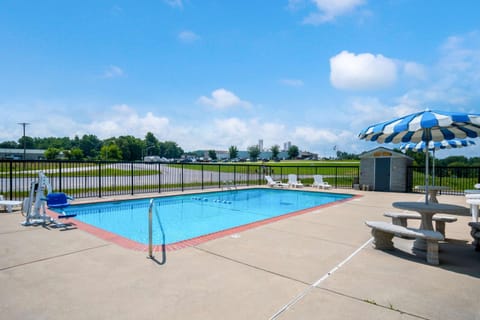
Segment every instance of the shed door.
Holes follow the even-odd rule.
[[[375,161],[375,191],[390,191],[390,167],[391,159],[389,158],[376,158]]]

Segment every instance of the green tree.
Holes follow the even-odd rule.
[[[352,154],[338,150],[337,149],[336,155],[338,160],[357,160],[359,159],[358,155],[354,154]]]
[[[13,141],[4,141],[6,142],[1,142],[0,144],[0,148],[9,148],[13,149],[20,148],[20,147],[17,142]]]
[[[238,157],[238,151],[237,147],[232,145],[232,146],[229,147],[229,159],[234,159]]]
[[[85,135],[81,138],[79,147],[87,158],[96,158],[102,146],[102,141],[99,140],[97,136],[91,134],[89,135]]]
[[[248,151],[251,161],[257,161],[258,157],[260,154],[261,153],[260,149],[258,145],[254,145],[249,147],[248,147],[247,151]]]
[[[82,160],[84,157],[83,151],[78,147],[74,147],[66,154],[68,159],[71,160]]]
[[[423,152],[416,152],[411,150],[407,150],[404,154],[414,159],[413,165],[416,166],[425,166],[425,153]],[[394,151],[401,152],[400,150],[396,149],[394,149]]]
[[[280,147],[277,145],[273,145],[270,149],[272,153],[272,158],[273,160],[277,160],[278,158],[278,156],[280,152]]]
[[[144,155],[153,155],[164,156],[163,152],[160,149],[160,144],[158,140],[154,135],[153,133],[149,132],[148,132],[145,137],[144,142],[145,143],[144,148],[147,152],[146,151]]]
[[[112,160],[116,161],[117,160],[122,160],[122,154],[120,148],[114,143],[109,143],[111,144],[107,144],[103,145],[100,151],[100,155],[102,160]]]
[[[46,137],[42,138],[38,137],[37,138],[33,138],[34,146],[34,148],[39,149],[47,149],[50,147],[59,148],[57,149],[67,150],[71,149],[72,145],[70,138],[66,137],[60,137],[62,138],[54,137]]]
[[[299,154],[299,150],[297,146],[296,145],[292,145],[288,150],[288,153],[289,159],[295,159],[297,158]]]
[[[167,158],[180,158],[184,153],[183,149],[178,146],[176,142],[169,141],[165,141],[163,144],[165,148],[165,151],[163,156]]]
[[[51,147],[44,152],[44,155],[47,160],[52,160],[57,159],[60,154],[61,150],[57,148]]]
[[[34,149],[35,143],[34,145],[34,140],[32,137],[26,136],[25,137],[21,137],[18,141],[18,147],[23,149],[24,147],[24,140],[25,142],[25,148],[28,149]]]
[[[128,161],[132,161],[141,159],[144,148],[143,146],[144,144],[142,140],[129,135],[127,136],[120,136],[115,140],[115,144],[120,148],[123,160]]]
[[[215,150],[209,150],[208,152],[209,158],[213,160],[217,160],[217,156]]]

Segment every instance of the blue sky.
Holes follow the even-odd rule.
[[[96,135],[102,139],[114,136],[131,135],[142,138],[150,131],[159,139],[176,141],[184,150],[211,149],[225,150],[232,145],[245,149],[263,139],[265,147],[290,141],[301,149],[316,152],[323,156],[334,156],[333,147],[346,152],[359,153],[380,145],[358,140],[357,135],[365,126],[428,108],[447,111],[480,112],[480,2],[475,0],[451,1],[423,0],[284,0],[244,1],[174,0],[117,1],[101,0],[65,1],[4,0],[0,2],[0,106],[1,114],[0,141],[17,140],[23,134],[18,122],[28,122],[27,135],[34,137]],[[477,146],[451,151],[438,151],[437,156],[456,154],[480,156],[480,141]]]

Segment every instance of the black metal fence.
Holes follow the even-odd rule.
[[[278,164],[271,165],[267,163],[263,164],[196,163],[188,163],[116,162],[94,161],[96,162],[54,161],[2,160],[0,164],[0,192],[5,198],[20,200],[27,196],[33,183],[37,181],[39,172],[43,171],[48,178],[53,190],[57,192],[64,192],[76,198],[99,197],[121,195],[131,195],[145,193],[160,193],[170,191],[178,191],[239,186],[253,186],[266,184],[265,175],[270,175],[276,180],[282,180],[286,182],[288,174],[295,173],[305,185],[313,183],[313,175],[318,174],[323,175],[324,179],[336,188],[352,188],[354,183],[358,183],[359,171],[358,166],[294,166]]]
[[[90,162],[56,161],[0,160],[0,194],[7,199],[20,200],[28,195],[32,182],[38,181],[38,172],[42,170],[49,179],[54,191],[66,193],[76,198],[100,197],[122,195],[128,195],[202,189],[221,188],[235,186],[253,186],[266,184],[264,175],[271,175],[273,179],[286,182],[288,174],[296,174],[303,184],[308,185],[313,182],[313,175],[321,174],[328,183],[336,188],[350,189],[359,182],[359,166],[339,166],[327,165],[323,166],[278,164],[214,163],[188,163],[116,162],[94,161]],[[440,192],[443,194],[463,195],[465,189],[473,189],[474,185],[480,182],[480,167],[435,167],[435,179],[430,178],[430,183],[440,186],[448,186],[449,190]],[[425,183],[425,167],[412,167],[407,167],[407,192],[414,192],[414,187]]]
[[[429,184],[432,185],[448,187],[450,189],[439,192],[442,194],[464,195],[465,190],[474,189],[474,185],[480,182],[480,167],[436,167],[434,168],[430,167],[430,171]],[[416,185],[425,185],[425,167],[412,167],[407,167],[407,192],[413,192]]]

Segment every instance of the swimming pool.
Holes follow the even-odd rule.
[[[239,227],[273,219],[334,202],[349,199],[353,195],[305,191],[257,188],[253,189],[237,190],[173,196],[154,198],[153,223],[153,241],[155,245],[168,245],[228,230],[234,230]],[[148,244],[148,219],[149,199],[132,200],[90,204],[73,205],[65,209],[66,214],[76,213],[76,220],[81,222],[141,244]]]

